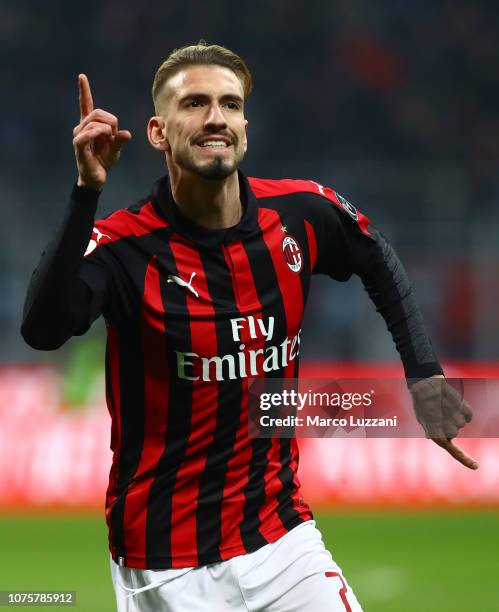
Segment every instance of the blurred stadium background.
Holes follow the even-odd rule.
[[[144,127],[152,109],[149,93],[155,69],[172,48],[203,38],[229,46],[242,55],[254,73],[255,89],[247,106],[250,148],[243,167],[250,176],[308,178],[330,185],[359,207],[392,242],[407,267],[437,351],[451,376],[499,377],[499,299],[499,7],[493,2],[369,0],[318,1],[176,2],[89,0],[81,5],[55,0],[3,1],[0,7],[1,68],[0,139],[2,223],[0,227],[0,569],[0,589],[77,589],[79,610],[113,610],[102,505],[109,466],[109,420],[103,398],[104,327],[99,322],[84,339],[74,339],[56,353],[36,353],[23,344],[18,331],[27,279],[62,213],[75,176],[70,134],[78,119],[76,74],[88,73],[97,105],[114,112],[134,136],[107,185],[100,212],[129,205],[147,193],[151,183],[164,172],[163,162],[148,146]],[[426,440],[348,440],[302,440],[301,479],[329,546],[367,611],[499,611],[499,448],[495,439],[465,440],[462,444],[482,462],[478,473],[469,473]],[[304,326],[303,371],[331,375],[403,375],[389,336],[356,278],[344,286],[316,278]]]

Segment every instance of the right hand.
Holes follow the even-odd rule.
[[[126,130],[118,130],[118,119],[113,115],[101,109],[94,109],[92,96],[88,79],[83,73],[78,76],[79,84],[80,122],[73,130],[73,144],[75,152],[78,171],[78,186],[86,187],[101,190],[107,178],[107,172],[119,159],[121,147],[132,138],[131,133]]]

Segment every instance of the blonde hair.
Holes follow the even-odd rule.
[[[246,64],[242,58],[230,50],[220,45],[214,44],[209,45],[204,40],[200,40],[197,44],[185,46],[174,50],[170,54],[157,70],[154,78],[152,90],[152,98],[156,107],[158,96],[166,81],[185,67],[197,65],[212,65],[226,67],[233,71],[240,81],[242,85],[245,99],[248,97],[252,89],[252,76]]]

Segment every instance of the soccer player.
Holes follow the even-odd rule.
[[[72,336],[84,334],[99,314],[105,318],[107,329],[106,376],[107,402],[112,419],[111,446],[114,453],[106,501],[112,574],[119,611],[328,611],[361,610],[358,601],[324,544],[300,488],[296,439],[252,439],[248,437],[248,377],[296,377],[298,369],[301,321],[312,274],[326,274],[341,282],[358,273],[393,336],[408,378],[420,379],[413,388],[418,417],[424,424],[431,403],[431,433],[456,459],[472,469],[478,466],[450,441],[470,417],[469,408],[460,401],[451,418],[444,419],[435,401],[443,373],[429,341],[403,269],[392,248],[360,212],[335,191],[311,181],[247,178],[238,168],[248,146],[244,103],[251,89],[251,75],[243,60],[227,48],[201,43],[174,51],[158,69],[152,86],[155,111],[146,128],[150,144],[165,157],[168,173],[153,186],[151,195],[138,204],[94,222],[98,199],[122,147],[132,135],[119,127],[117,117],[94,106],[87,76],[79,75],[81,120],[73,131],[78,175],[62,225],[48,246],[32,278],[26,300],[22,333],[32,348],[54,350]]]

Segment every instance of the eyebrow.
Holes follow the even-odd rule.
[[[194,92],[183,96],[179,99],[179,103],[195,98],[208,99],[212,96],[205,93],[198,93]],[[237,94],[225,94],[220,97],[220,101],[232,100],[238,102],[243,105],[244,99]]]

